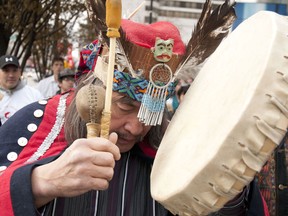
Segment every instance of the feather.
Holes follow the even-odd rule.
[[[105,43],[109,45],[109,39],[106,35],[107,31],[106,18],[106,0],[86,0],[85,3],[87,10],[89,18],[95,25],[95,29],[97,37],[103,45]]]
[[[118,66],[123,68],[119,69],[122,71],[123,71],[126,69],[128,70],[131,75],[132,75],[135,79],[136,75],[133,68],[129,58],[127,54],[126,53],[130,52],[127,50],[129,45],[132,46],[133,44],[123,37],[123,30],[120,35],[120,39],[117,39],[117,46],[116,61]]]
[[[132,47],[133,46],[135,45],[127,39],[126,34],[123,30],[124,29],[120,28],[120,38],[117,38],[117,49],[118,49],[116,57],[116,61],[121,67],[126,68],[129,72],[134,78],[138,76],[136,75],[130,60],[129,57],[128,52],[129,54]]]
[[[232,25],[236,18],[235,11],[233,7],[235,4],[235,0],[227,0],[221,5],[220,5],[211,13],[212,8],[211,4],[211,0],[206,0],[201,15],[193,32],[192,36],[187,45],[185,54],[174,75],[176,77],[183,76],[183,73],[189,73],[189,69],[198,65],[205,61],[216,49],[221,42],[228,34]]]
[[[121,71],[124,71],[126,68],[134,78],[140,75],[135,72],[132,65],[127,53],[129,53],[129,49],[134,45],[128,40],[127,41],[126,35],[122,28],[120,26],[120,38],[117,38],[117,50],[116,61],[119,67],[123,67],[121,69]],[[128,19],[130,19],[145,5],[145,1],[144,1],[129,15]]]
[[[96,35],[101,44],[107,44],[109,47],[109,39],[106,35],[107,31],[106,18],[106,0],[86,0],[85,3],[88,13],[89,18],[95,25],[95,27]],[[130,41],[126,39],[126,35],[120,26],[120,38],[117,38],[117,51],[116,60],[118,67],[120,67],[124,70],[126,67],[133,76],[134,72],[134,71],[130,62],[129,58],[127,54],[133,45]]]

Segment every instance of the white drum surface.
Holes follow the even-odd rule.
[[[272,12],[262,11],[252,16],[236,28],[220,45],[204,66],[186,94],[184,99],[173,118],[167,130],[157,153],[151,176],[151,192],[154,199],[161,203],[174,214],[185,215],[206,215],[223,207],[224,203],[219,203],[219,199],[228,201],[237,195],[241,190],[232,187],[238,181],[244,186],[249,184],[254,176],[245,176],[245,171],[248,167],[256,172],[260,170],[273,150],[263,151],[267,142],[273,142],[277,146],[284,136],[288,123],[288,36],[288,18]]]

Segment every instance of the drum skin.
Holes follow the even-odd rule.
[[[242,189],[252,181],[256,173],[260,170],[270,155],[284,137],[288,124],[288,17],[282,16],[273,12],[261,11],[246,20],[233,31],[220,45],[205,64],[189,89],[171,121],[158,150],[151,173],[151,196],[174,214],[183,215],[205,215],[217,211],[242,191]]]

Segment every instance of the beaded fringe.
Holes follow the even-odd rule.
[[[162,121],[165,106],[166,96],[167,91],[168,87],[166,86],[162,87],[158,87],[149,82],[146,93],[143,96],[142,102],[138,113],[138,117],[140,121],[146,125],[151,125],[155,126],[156,124],[160,125]]]

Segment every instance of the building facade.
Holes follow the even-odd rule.
[[[234,24],[234,28],[238,26],[241,22],[257,12],[262,10],[273,11],[279,14],[284,15],[288,15],[288,1],[286,0],[237,0],[237,3],[235,9],[236,9],[237,19],[235,23]]]
[[[151,23],[159,20],[172,22],[174,24],[178,27],[185,42],[187,42],[190,38],[195,25],[200,16],[205,0],[150,0],[146,0],[146,7],[145,9],[146,13],[144,23]],[[223,0],[215,0],[211,2],[213,7],[223,3]]]
[[[200,16],[205,0],[146,0],[145,9],[145,14],[143,22],[150,23],[161,20],[162,21],[170,21],[178,27],[185,42],[187,42],[189,39],[196,23]],[[237,18],[234,24],[233,28],[236,28],[242,21],[246,19],[253,14],[261,10],[266,10],[273,11],[280,14],[284,15],[288,14],[288,0],[237,0],[237,3],[235,7]],[[212,0],[212,7],[216,7],[217,5],[222,4],[225,0]]]

